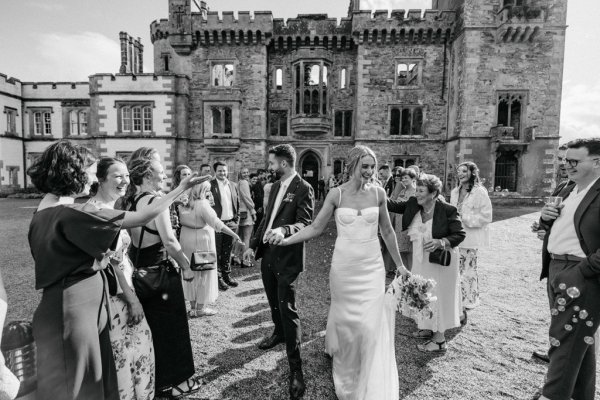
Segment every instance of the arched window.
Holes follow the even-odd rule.
[[[275,77],[276,89],[278,90],[282,90],[283,82],[283,72],[282,68],[277,68],[276,71]]]
[[[302,113],[316,115],[327,114],[327,108],[328,66],[322,61],[301,61],[294,65],[294,75],[293,80],[295,83],[295,100],[296,104],[294,108],[296,114]]]
[[[342,68],[341,72],[340,73],[340,89],[346,89],[347,86],[346,81],[346,68]]]

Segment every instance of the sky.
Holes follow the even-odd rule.
[[[168,17],[168,0],[0,0],[3,4],[0,17],[0,72],[24,81],[87,81],[89,75],[96,73],[116,73],[120,67],[119,32],[124,31],[135,37],[141,37],[144,47],[144,72],[152,72],[152,46],[149,36],[149,25],[154,20]],[[600,74],[597,69],[600,64],[600,24],[596,23],[600,12],[600,0],[569,0],[567,28],[561,120],[561,142],[578,137],[600,136]],[[324,13],[337,18],[346,16],[349,0],[312,0],[294,1],[272,0],[208,0],[208,7],[215,11],[272,11],[275,18],[288,18],[307,13]],[[422,9],[431,7],[431,0],[361,0],[361,9]]]

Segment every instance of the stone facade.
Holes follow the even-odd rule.
[[[345,156],[356,143],[371,146],[382,163],[405,166],[416,163],[425,171],[444,177],[447,189],[454,184],[454,169],[460,161],[473,160],[479,165],[486,184],[526,195],[544,195],[553,187],[553,167],[559,138],[560,106],[566,23],[566,2],[562,0],[434,0],[430,10],[360,10],[359,0],[351,0],[347,16],[339,21],[320,14],[305,14],[286,20],[274,18],[270,12],[229,12],[211,12],[203,1],[200,10],[192,11],[189,0],[169,0],[169,18],[154,21],[150,26],[154,55],[154,74],[142,74],[141,43],[121,31],[121,74],[95,74],[85,83],[23,83],[0,75],[0,108],[17,109],[20,116],[14,133],[0,126],[1,186],[11,179],[19,186],[25,184],[24,171],[33,157],[54,140],[64,137],[82,141],[102,155],[124,155],[143,144],[156,147],[163,155],[168,173],[177,164],[186,163],[195,168],[204,162],[225,161],[234,175],[244,166],[253,170],[265,167],[268,148],[276,143],[292,143],[299,156],[298,170],[309,181],[343,172]],[[36,135],[34,112],[50,110],[51,135]],[[73,134],[73,111],[87,113],[85,134]],[[21,143],[21,164],[5,155],[18,153],[11,142]]]

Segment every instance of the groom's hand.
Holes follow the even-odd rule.
[[[254,262],[254,260],[255,254],[253,249],[249,248],[245,250],[243,254],[243,260],[247,262]]]
[[[270,231],[270,235],[268,235],[268,243],[272,245],[280,245],[282,242],[284,238],[284,234],[282,229],[280,228],[275,228],[277,229],[273,229]]]

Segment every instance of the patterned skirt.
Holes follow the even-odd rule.
[[[478,250],[476,249],[460,248],[460,271],[463,307],[469,309],[474,308],[479,305],[480,300],[479,297],[478,272],[477,260],[478,256]]]

